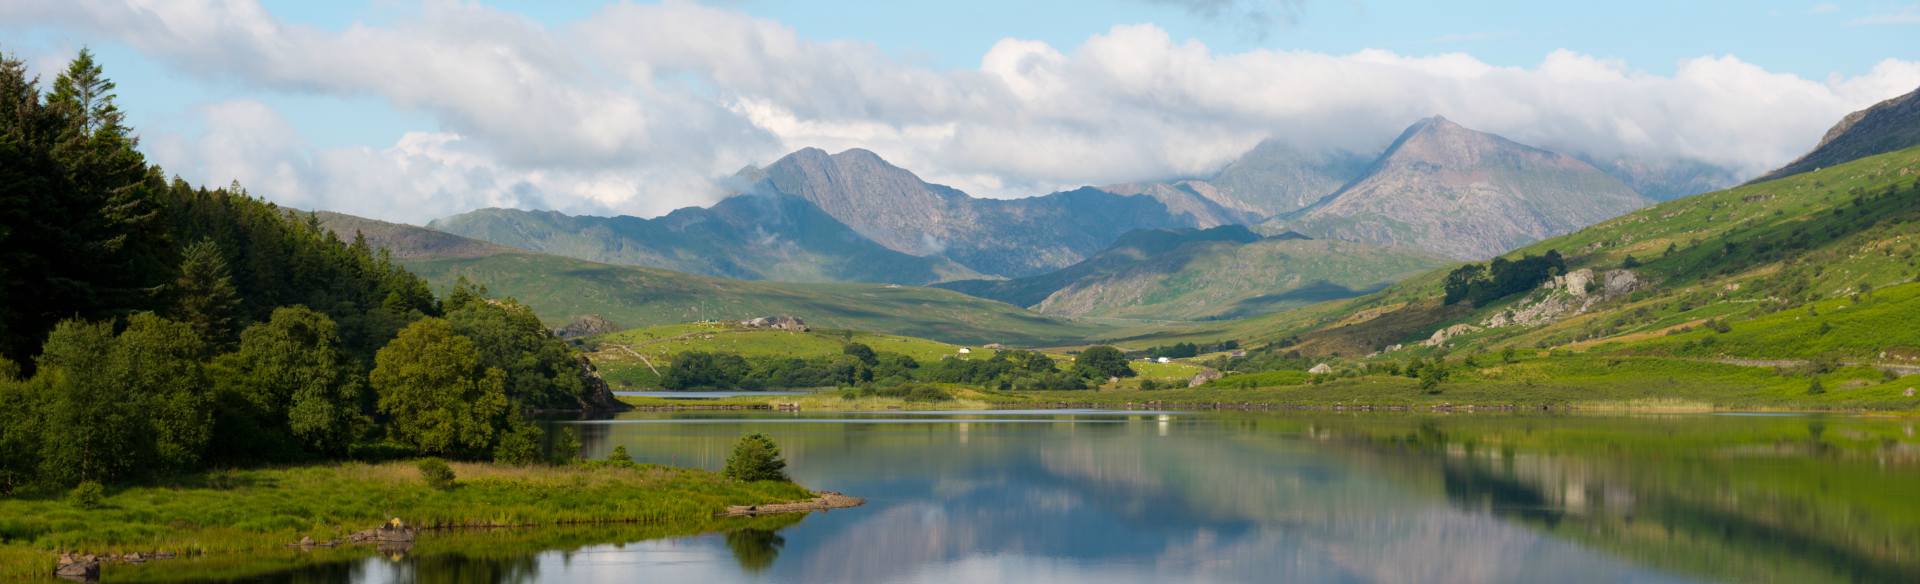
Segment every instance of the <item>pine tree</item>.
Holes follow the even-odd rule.
[[[211,239],[204,239],[184,248],[178,276],[174,283],[175,313],[178,319],[191,325],[198,334],[211,345],[217,347],[224,346],[232,339],[240,306],[240,297],[233,283],[227,263],[218,246]]]

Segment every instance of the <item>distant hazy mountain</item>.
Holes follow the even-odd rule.
[[[742,178],[757,179],[750,191],[761,194],[782,194],[804,199],[864,236],[892,250],[918,256],[942,255],[981,273],[1005,276],[1033,275],[1070,265],[1101,249],[1129,230],[1145,228],[1209,226],[1215,218],[1177,213],[1152,196],[1124,196],[1088,188],[1029,198],[1004,200],[975,198],[949,187],[927,183],[869,151],[855,149],[831,155],[813,147],[794,152],[764,168],[743,170]]]
[[[1582,160],[1615,177],[1639,193],[1654,201],[1666,201],[1696,194],[1719,190],[1740,184],[1740,178],[1730,169],[1695,160],[1673,159],[1660,160],[1626,157],[1600,158],[1582,157]]]
[[[1219,224],[1252,223],[1268,217],[1301,209],[1332,193],[1364,172],[1373,156],[1334,149],[1306,149],[1270,139],[1260,143],[1210,177],[1163,182],[1128,183],[1104,186],[1103,190],[1120,194],[1151,194],[1168,201],[1161,193],[1173,194],[1182,193],[1237,213],[1221,217]],[[1170,202],[1169,207],[1179,208]]]
[[[1375,156],[1333,149],[1310,150],[1288,145],[1275,140],[1266,140],[1222,169],[1208,181],[1226,196],[1254,205],[1268,216],[1291,212],[1308,206],[1334,192],[1366,171]]]
[[[1263,225],[1263,231],[1289,229],[1317,237],[1423,250],[1461,259],[1484,259],[1531,242],[1571,231],[1647,205],[1650,201],[1619,180],[1574,157],[1526,146],[1495,135],[1470,130],[1438,116],[1411,125],[1369,168],[1365,175],[1311,206]]]
[[[1755,180],[1755,182],[1770,180],[1827,167],[1870,156],[1902,149],[1920,144],[1920,88],[1910,93],[1883,101],[1866,109],[1847,115],[1828,131],[1812,151],[1800,158]]]
[[[709,208],[685,208],[658,218],[573,216],[547,211],[485,209],[432,221],[430,228],[515,248],[606,263],[642,266],[731,278],[799,282],[854,281],[919,284],[980,275],[941,257],[920,257],[888,249],[858,234],[805,200],[781,195],[742,195],[729,198]]]
[[[1256,223],[1270,215],[1250,204],[1225,195],[1212,184],[1198,180],[1184,180],[1172,182],[1150,182],[1117,184],[1098,187],[1103,191],[1119,195],[1140,195],[1152,198],[1162,203],[1174,215],[1187,217],[1197,227],[1206,228],[1219,226]]]
[[[955,281],[937,286],[1034,309],[1044,314],[1164,320],[1230,318],[1263,313],[1326,300],[1356,296],[1445,263],[1437,256],[1342,241],[1314,241],[1293,233],[1263,238],[1242,226],[1225,226],[1210,229],[1142,230],[1125,235],[1111,247],[1082,262],[1053,273],[1004,281]]]

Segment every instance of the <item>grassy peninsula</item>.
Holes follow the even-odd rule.
[[[523,466],[453,462],[456,484],[445,490],[430,486],[413,463],[347,463],[202,472],[147,485],[109,488],[98,501],[80,502],[69,496],[0,498],[0,581],[51,577],[59,552],[173,554],[177,557],[140,566],[116,564],[105,567],[106,574],[139,573],[146,579],[167,579],[166,573],[236,577],[369,554],[372,546],[289,547],[307,536],[316,542],[343,541],[353,532],[375,527],[395,517],[420,529],[589,526],[625,530],[634,539],[727,530],[750,525],[748,520],[715,518],[728,506],[802,501],[815,495],[787,481],[734,481],[714,472],[643,464],[598,462],[557,466]],[[431,551],[442,537],[432,534],[420,537],[420,552]],[[594,537],[592,543],[625,540]],[[545,539],[531,549],[550,547]]]

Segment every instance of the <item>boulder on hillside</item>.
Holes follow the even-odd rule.
[[[783,330],[794,332],[806,332],[810,330],[803,320],[797,317],[782,315],[761,317],[740,321],[740,326],[747,328]]]
[[[1203,386],[1207,383],[1222,378],[1223,374],[1217,370],[1211,369],[1207,369],[1189,379],[1188,388]]]
[[[589,314],[576,317],[566,325],[554,330],[554,334],[564,339],[583,338],[616,332],[621,329],[613,322],[598,315]]]
[[[1429,339],[1422,343],[1426,346],[1440,346],[1452,338],[1481,330],[1480,328],[1467,324],[1462,323],[1447,327],[1435,332]]]
[[[1326,363],[1320,363],[1308,370],[1308,373],[1315,375],[1323,375],[1332,373],[1333,369]]]

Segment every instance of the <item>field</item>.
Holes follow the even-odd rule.
[[[394,517],[416,527],[548,526],[622,522],[678,533],[694,533],[722,526],[711,516],[727,506],[803,500],[812,494],[790,483],[733,483],[712,472],[645,465],[627,466],[586,465],[517,467],[454,463],[458,486],[445,491],[429,488],[411,463],[344,463],[283,468],[208,472],[168,483],[111,490],[97,508],[83,508],[64,498],[0,498],[0,579],[12,580],[50,576],[56,551],[107,552],[173,552],[185,559],[155,563],[156,567],[188,567],[196,562],[233,563],[241,556],[269,556],[293,566],[299,558],[285,546],[307,535],[321,541],[345,538],[348,533],[375,527]],[[262,558],[245,558],[250,565]]]
[[[991,359],[998,351],[980,346],[962,346],[920,338],[844,330],[814,330],[803,333],[778,330],[742,328],[731,324],[710,322],[665,325],[626,330],[594,338],[590,342],[594,350],[589,356],[609,383],[619,388],[655,388],[674,354],[690,351],[738,354],[747,357],[785,357],[808,358],[840,354],[847,343],[863,343],[880,352],[904,354],[922,363],[935,362],[943,358]],[[1136,361],[1131,364],[1141,377],[1122,383],[1136,386],[1141,379],[1152,379],[1158,382],[1184,382],[1203,370],[1199,366],[1184,362],[1158,363]],[[1060,350],[1047,351],[1063,369],[1071,366],[1072,356]],[[965,356],[958,353],[963,347],[969,351]]]

